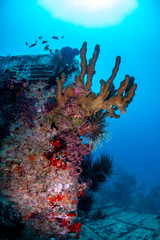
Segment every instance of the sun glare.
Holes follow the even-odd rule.
[[[48,11],[49,11],[52,16],[63,21],[69,22],[73,24],[80,25],[86,27],[100,27],[111,26],[115,25],[120,24],[127,15],[129,15],[138,8],[138,4],[137,0],[81,0],[38,0],[38,4]]]

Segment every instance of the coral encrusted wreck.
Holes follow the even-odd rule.
[[[20,90],[16,94],[16,103],[18,107],[19,100],[25,106],[24,99],[32,104],[32,100],[34,95],[34,112],[32,106],[28,109],[27,116],[22,112],[16,113],[16,119],[10,126],[10,136],[5,138],[2,145],[1,162],[1,183],[2,195],[5,201],[11,202],[15,206],[17,213],[28,226],[36,231],[49,237],[54,236],[59,239],[63,239],[71,235],[79,238],[82,223],[77,218],[77,205],[80,198],[86,194],[86,190],[88,186],[88,181],[79,179],[82,171],[81,164],[85,156],[90,154],[93,148],[94,143],[100,141],[98,139],[105,136],[104,124],[106,116],[117,118],[121,116],[116,113],[119,108],[121,113],[125,113],[128,106],[134,96],[137,85],[134,82],[134,78],[127,75],[116,91],[113,81],[118,71],[120,62],[120,57],[116,57],[116,62],[111,75],[107,81],[101,80],[100,82],[101,86],[99,94],[93,93],[91,89],[92,85],[92,79],[95,72],[95,66],[100,50],[100,46],[96,45],[92,59],[87,63],[86,57],[87,43],[84,42],[80,51],[81,63],[81,69],[80,74],[75,76],[75,81],[66,87],[66,73],[61,71],[61,76],[56,77],[57,87],[55,92],[55,85],[45,87],[46,83],[39,82],[30,85],[28,91],[25,83],[22,93]],[[63,69],[60,65],[63,59],[58,62],[59,69]],[[90,137],[89,144],[83,140]],[[85,75],[88,76],[85,82]],[[31,120],[29,117],[31,112]]]

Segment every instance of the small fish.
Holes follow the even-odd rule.
[[[44,49],[44,51],[49,51],[49,45],[46,45]]]
[[[36,43],[32,44],[28,47],[30,48],[36,46]]]
[[[62,36],[61,39],[65,37],[63,36]]]
[[[29,45],[28,41],[27,43],[26,41],[26,45]]]
[[[56,36],[52,36],[52,38],[58,40],[58,37]]]
[[[51,54],[53,52],[51,48],[49,51]]]
[[[40,41],[43,37],[41,36],[39,36]]]
[[[42,41],[42,44],[48,43],[48,41],[44,41],[46,40]]]

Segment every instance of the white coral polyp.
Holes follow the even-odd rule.
[[[55,192],[58,193],[60,193],[62,191],[63,185],[60,183],[58,183],[55,188]]]

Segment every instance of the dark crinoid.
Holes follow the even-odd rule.
[[[96,159],[93,164],[91,169],[90,176],[92,183],[92,185],[90,189],[94,190],[92,191],[97,191],[101,183],[103,183],[107,181],[112,175],[114,171],[113,166],[113,157],[111,155],[107,154],[103,154],[99,157],[101,158]]]
[[[103,140],[108,140],[110,139],[110,135],[108,131],[105,130],[105,128],[109,125],[106,121],[105,119],[107,115],[107,112],[102,111],[104,110],[99,110],[101,111],[95,112],[97,113],[89,117],[89,120],[88,118],[90,125],[89,131],[86,135],[84,139],[89,142],[89,144],[93,145],[94,148],[98,143],[101,147]]]

